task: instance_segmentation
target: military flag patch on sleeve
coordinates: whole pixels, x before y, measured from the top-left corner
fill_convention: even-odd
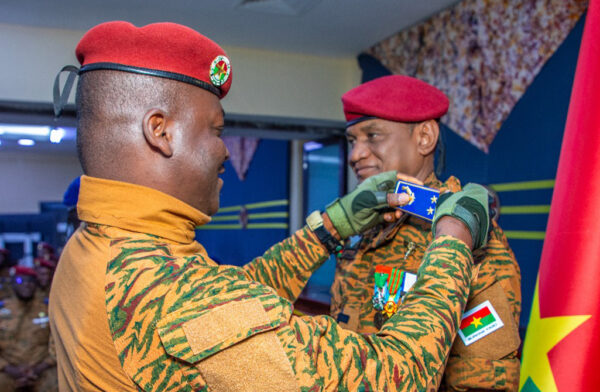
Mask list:
[[[489,300],[488,300],[473,308],[464,313],[459,329],[458,333],[465,345],[465,347],[479,340],[504,326],[504,324]]]

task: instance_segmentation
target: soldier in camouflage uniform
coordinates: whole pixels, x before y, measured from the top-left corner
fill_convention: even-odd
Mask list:
[[[394,171],[373,177],[328,208],[326,213],[311,214],[310,224],[242,268],[215,264],[195,239],[195,227],[207,223],[218,208],[223,164],[229,155],[220,137],[224,118],[219,100],[230,89],[230,64],[221,47],[192,30],[175,24],[163,23],[137,28],[125,22],[110,22],[94,27],[81,39],[76,54],[82,65],[78,87],[78,143],[83,170],[77,213],[83,222],[64,248],[55,276],[50,297],[51,324],[55,338],[61,390],[158,391],[406,391],[435,389],[458,325],[473,276],[471,249],[483,246],[480,233],[488,230],[476,222],[487,222],[487,201],[476,192],[460,194],[476,198],[484,216],[471,214],[470,225],[455,217],[451,205],[447,214],[438,215],[436,237],[425,254],[419,277],[399,314],[389,319],[378,335],[365,336],[340,328],[331,317],[293,317],[293,304],[312,272],[324,262],[339,241],[379,222],[382,208],[406,203],[407,195],[388,195],[397,177]]]
[[[0,391],[12,391],[16,390],[29,391],[46,391],[57,390],[46,384],[45,380],[53,370],[54,361],[51,357],[49,351],[49,344],[50,332],[47,305],[42,302],[34,300],[36,285],[36,275],[34,269],[18,266],[11,269],[14,292],[14,296],[5,299],[0,302],[0,370]]]
[[[6,249],[0,247],[0,300],[4,298],[8,297],[12,295],[12,290],[10,286],[10,282],[9,269],[10,262],[9,258],[10,252]]]
[[[438,180],[434,173],[434,154],[439,136],[439,129],[437,121],[448,109],[448,100],[442,92],[424,82],[404,76],[396,75],[377,79],[359,86],[343,95],[344,110],[348,121],[347,137],[350,144],[349,163],[360,181],[385,170],[395,170],[414,177],[413,181],[444,192],[458,192],[461,188],[459,180],[451,176],[445,183]],[[489,299],[496,310],[501,309],[504,327],[467,346],[457,337],[448,362],[441,390],[517,390],[520,364],[516,354],[519,346],[518,326],[521,304],[520,275],[519,267],[502,231],[494,221],[487,245],[473,254],[478,263],[477,278],[471,289],[467,310]],[[387,282],[384,281],[391,271],[406,281],[418,270],[426,250],[433,239],[430,222],[415,216],[406,215],[401,221],[378,226],[361,236],[351,239],[337,256],[336,274],[332,290],[331,315],[347,328],[360,333],[375,333],[380,330],[383,321],[393,312],[384,310],[380,294]],[[390,303],[389,308],[402,310],[401,303]]]

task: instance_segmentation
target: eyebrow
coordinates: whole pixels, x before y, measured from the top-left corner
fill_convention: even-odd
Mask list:
[[[380,129],[377,125],[376,123],[368,123],[370,124],[365,124],[359,127],[358,131],[363,132],[369,131],[375,129]],[[352,136],[354,135],[349,135],[348,130],[347,128],[345,133],[347,137],[348,136]]]

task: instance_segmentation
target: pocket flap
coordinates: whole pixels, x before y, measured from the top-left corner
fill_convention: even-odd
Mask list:
[[[266,293],[250,298],[246,295],[240,295],[240,297],[214,306],[215,297],[207,298],[200,302],[183,308],[157,323],[157,330],[163,345],[168,354],[189,363],[193,364],[259,333],[274,329],[288,320],[291,314],[291,306],[289,302],[271,293]]]

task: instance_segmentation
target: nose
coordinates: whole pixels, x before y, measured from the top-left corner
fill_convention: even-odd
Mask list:
[[[369,154],[369,150],[367,146],[363,143],[357,140],[351,148],[350,152],[349,153],[349,160],[352,166],[358,162],[363,159],[367,158]]]

